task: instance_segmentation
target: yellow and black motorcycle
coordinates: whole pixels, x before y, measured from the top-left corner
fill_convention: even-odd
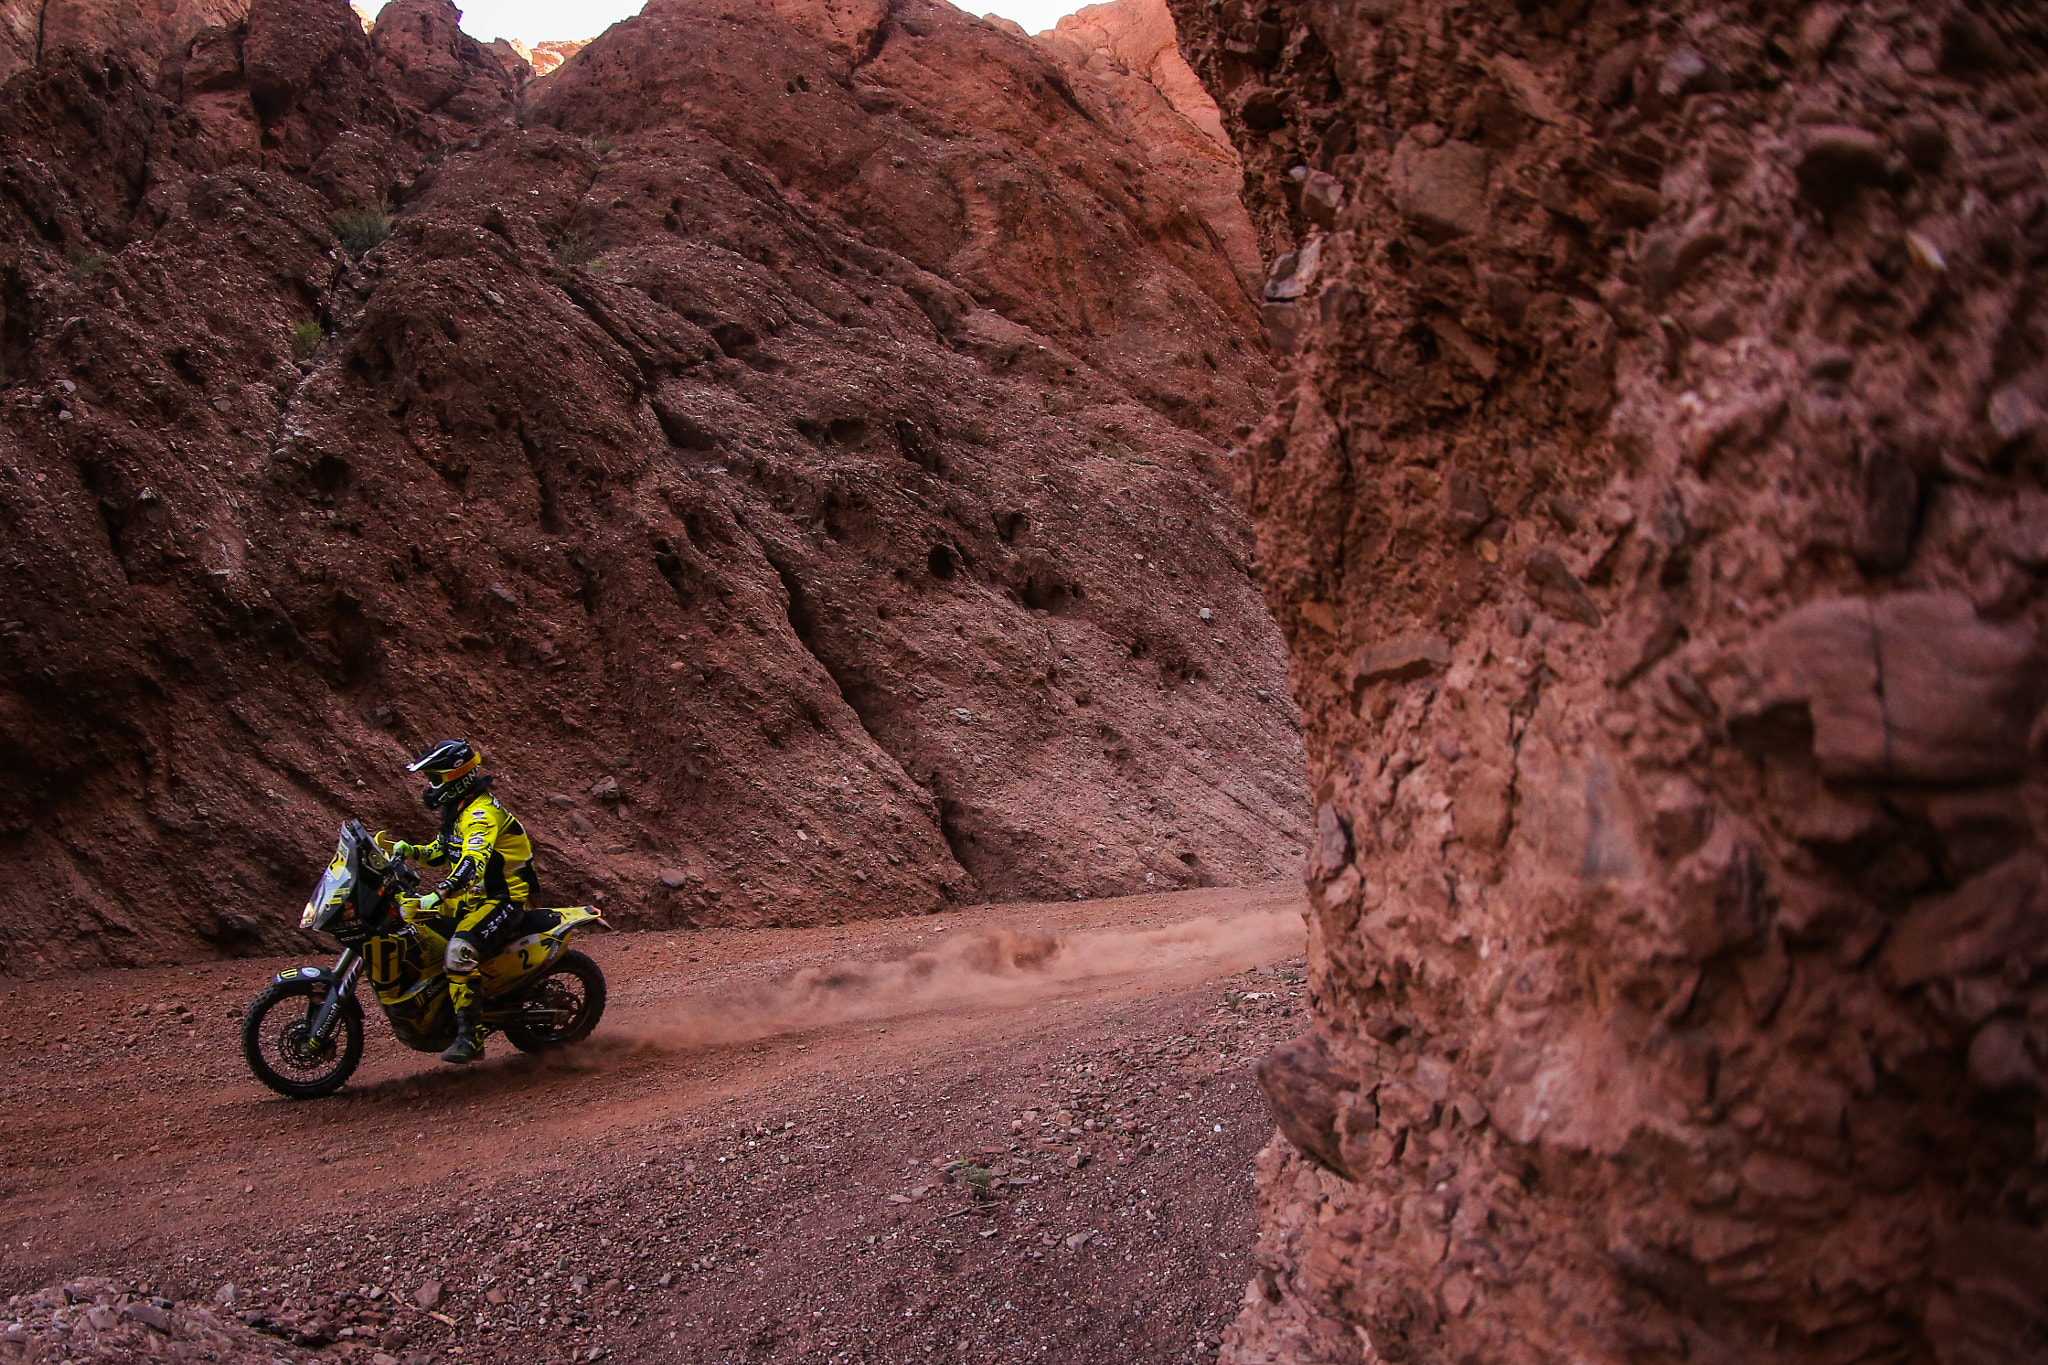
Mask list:
[[[454,1039],[455,1019],[443,966],[451,916],[419,913],[417,871],[353,818],[343,825],[335,854],[305,907],[299,927],[329,933],[345,948],[334,967],[302,967],[278,973],[244,1014],[241,1047],[255,1077],[276,1092],[294,1098],[321,1098],[341,1088],[359,1064],[364,1046],[364,1014],[355,992],[364,973],[399,1042],[416,1051],[438,1053]],[[513,941],[481,968],[481,1025],[486,1032],[500,1032],[521,1051],[535,1052],[564,1047],[590,1035],[606,1005],[606,982],[596,962],[567,946],[575,930],[602,917],[588,906],[529,910]]]

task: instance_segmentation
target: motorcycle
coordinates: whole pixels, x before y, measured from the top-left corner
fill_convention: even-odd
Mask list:
[[[241,1040],[245,1060],[258,1080],[278,1094],[301,1099],[329,1096],[344,1085],[360,1062],[364,1045],[364,1011],[356,993],[364,973],[398,1041],[417,1052],[439,1053],[453,1040],[456,1025],[443,962],[454,917],[419,912],[417,869],[392,853],[388,842],[352,819],[342,825],[337,849],[304,908],[299,927],[331,934],[345,949],[332,968],[304,966],[277,973],[244,1014]],[[576,929],[603,919],[593,907],[529,909],[514,940],[482,966],[478,989],[482,1035],[500,1031],[516,1048],[529,1053],[562,1048],[588,1037],[602,1017],[607,986],[596,961],[567,947]]]

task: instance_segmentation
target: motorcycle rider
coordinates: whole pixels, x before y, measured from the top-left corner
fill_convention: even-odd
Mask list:
[[[480,772],[482,750],[460,738],[436,745],[406,769],[424,775],[429,783],[423,794],[424,806],[441,814],[441,833],[427,845],[394,842],[392,852],[436,868],[455,864],[438,889],[418,898],[421,914],[445,913],[455,920],[444,962],[457,1023],[456,1037],[440,1057],[448,1063],[467,1063],[479,1057],[477,984],[481,968],[520,924],[538,887],[531,842],[518,819],[490,793],[495,778]]]

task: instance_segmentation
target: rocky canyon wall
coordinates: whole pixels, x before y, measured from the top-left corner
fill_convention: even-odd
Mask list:
[[[1067,897],[1291,875],[1308,829],[1297,723],[1222,449],[1272,396],[1258,310],[1227,245],[1250,236],[1228,154],[1150,156],[1164,123],[1157,89],[939,5],[656,3],[532,84],[460,30],[447,3],[397,0],[368,34],[343,0],[257,0],[238,7],[51,6],[0,102],[0,970],[19,972],[295,945],[295,909],[345,815],[419,834],[429,828],[401,762],[449,733],[478,739],[540,844],[545,900],[596,900],[626,923],[788,923],[928,910],[965,898]]]
[[[1232,1362],[2037,1360],[2048,1347],[2047,884],[2042,572],[2048,568],[2048,159],[2043,10],[2030,4],[1181,2],[1181,39],[1237,139],[1267,259],[1266,319],[1285,360],[1278,405],[1242,449],[1269,600],[1287,636],[1319,813],[1310,876],[1317,1030],[1263,1067],[1284,1136],[1262,1157],[1260,1270],[1224,1354]]]

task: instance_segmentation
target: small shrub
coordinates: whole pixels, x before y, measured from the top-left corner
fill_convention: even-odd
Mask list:
[[[389,238],[392,226],[392,215],[384,208],[365,208],[348,211],[334,220],[333,228],[342,245],[357,259]]]
[[[1089,444],[1096,453],[1109,458],[1144,467],[1156,467],[1154,462],[1144,456],[1138,454],[1122,443],[1114,441],[1091,439]]]
[[[584,265],[597,255],[596,249],[582,240],[579,235],[571,233],[556,238],[551,245],[554,257],[558,265],[564,268],[573,268]]]
[[[70,258],[68,273],[71,278],[78,279],[95,272],[105,266],[110,258],[105,252],[73,252]]]
[[[967,1164],[957,1168],[954,1173],[956,1179],[959,1183],[979,1191],[985,1191],[990,1188],[992,1181],[992,1171],[988,1167],[971,1164]]]
[[[599,139],[593,144],[594,150],[600,154],[606,154],[612,152],[614,145],[610,139]]]
[[[291,333],[291,347],[293,355],[299,359],[306,359],[313,353],[324,339],[326,334],[322,324],[316,320],[311,320],[294,328]]]

